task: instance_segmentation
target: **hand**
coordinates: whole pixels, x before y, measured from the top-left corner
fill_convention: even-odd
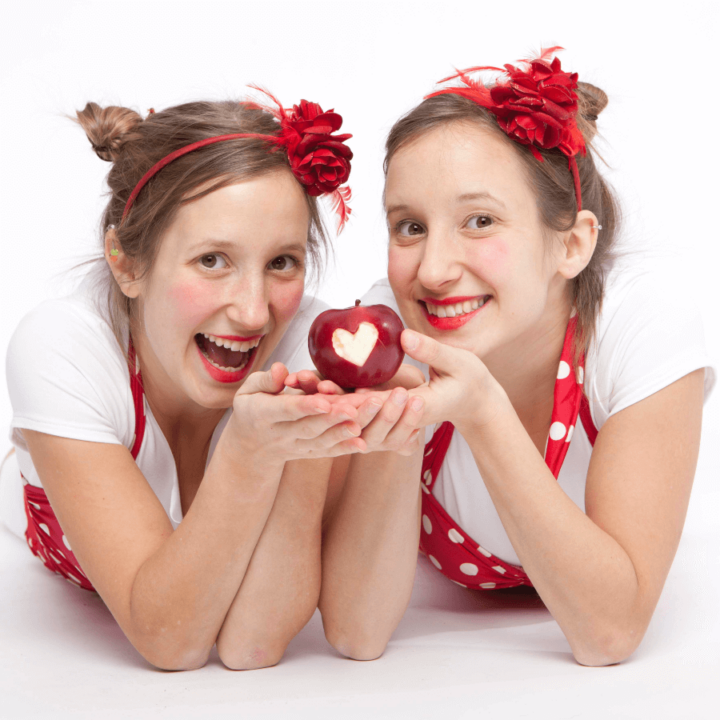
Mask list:
[[[363,452],[393,451],[407,456],[416,451],[420,444],[420,432],[418,428],[424,401],[409,402],[408,393],[404,390],[418,387],[425,382],[424,373],[415,366],[403,364],[391,380],[381,385],[370,388],[357,389],[354,393],[348,394],[332,381],[326,380],[313,371],[305,370],[288,375],[285,381],[286,386],[301,389],[308,394],[323,393],[331,403],[341,397],[352,403],[359,411],[357,422],[364,429],[361,437],[368,446]]]
[[[492,421],[503,403],[508,402],[506,394],[478,357],[469,351],[446,345],[418,332],[406,329],[402,332],[401,341],[405,352],[415,360],[428,364],[430,378],[429,382],[412,390],[411,395],[425,399],[426,406],[422,419],[423,426],[445,421],[451,421],[462,433],[462,427],[478,427]]]
[[[340,397],[331,403],[325,395],[287,394],[283,392],[288,372],[282,363],[275,363],[268,371],[252,373],[236,393],[233,402],[233,413],[226,429],[245,452],[263,456],[269,464],[283,463],[289,460],[306,458],[333,457],[365,450],[367,444],[359,437],[362,428],[356,421],[360,414],[354,405]]]

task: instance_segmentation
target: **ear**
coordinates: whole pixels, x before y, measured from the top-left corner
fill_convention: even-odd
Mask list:
[[[125,255],[119,242],[115,228],[112,227],[106,231],[105,240],[105,256],[109,266],[120,288],[125,295],[130,298],[136,298],[139,294],[140,288],[135,276],[134,267],[135,263]]]
[[[574,278],[589,264],[596,246],[599,226],[597,218],[594,213],[588,210],[582,210],[577,215],[575,225],[562,236],[562,247],[560,251],[560,261],[558,267],[558,273],[567,280]]]

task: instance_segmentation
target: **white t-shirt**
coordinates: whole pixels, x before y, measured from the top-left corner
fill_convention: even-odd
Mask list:
[[[714,385],[716,372],[706,352],[701,316],[691,293],[680,287],[676,269],[656,259],[635,267],[620,262],[609,272],[602,309],[597,320],[595,339],[588,351],[585,366],[585,389],[595,427],[600,430],[609,417],[656,392],[696,369],[705,368],[705,399]],[[465,439],[456,431],[432,492],[451,517],[477,542],[500,559],[519,566],[520,561],[506,533]],[[561,487],[576,505],[585,511],[585,484],[592,448],[581,422],[578,422],[558,479]],[[380,280],[362,299],[363,304],[385,304],[399,312],[388,280]],[[406,357],[405,362],[411,362],[427,373],[427,367]],[[435,428],[429,427],[426,431],[426,443],[430,439]]]
[[[24,440],[22,428],[66,438],[123,445],[130,449],[134,441],[135,415],[126,359],[111,329],[94,302],[92,278],[87,278],[72,296],[44,302],[23,318],[11,339],[7,356],[7,380],[12,407],[11,440],[16,450],[16,463],[27,481],[34,486],[42,486]],[[146,426],[143,441],[136,462],[176,528],[182,518],[177,472],[170,448],[145,399]],[[263,370],[279,360],[291,371],[314,368],[307,347],[308,331],[315,317],[328,306],[306,294],[297,314]],[[7,526],[21,534],[26,526],[19,473],[5,467],[3,473],[2,505],[0,513]],[[218,440],[231,414],[229,408],[214,431],[208,455],[210,461]],[[17,467],[12,459],[6,466]]]

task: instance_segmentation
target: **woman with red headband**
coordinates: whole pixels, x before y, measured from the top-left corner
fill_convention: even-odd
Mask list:
[[[714,382],[698,309],[679,284],[675,272],[624,262],[613,252],[619,217],[613,195],[597,169],[591,144],[606,95],[563,70],[552,49],[517,67],[471,69],[457,74],[459,85],[444,86],[396,123],[387,139],[385,201],[389,233],[388,280],[374,285],[363,302],[388,304],[398,310],[408,328],[402,338],[404,349],[422,371],[414,382],[407,367],[396,383],[397,411],[391,402],[363,433],[369,454],[352,456],[344,488],[333,487],[334,508],[323,551],[323,580],[320,605],[328,638],[339,651],[365,660],[381,655],[410,598],[418,543],[434,567],[453,582],[477,591],[532,585],[561,627],[579,664],[606,665],[626,659],[641,642],[658,600],[681,536],[698,454],[703,402]],[[477,71],[500,71],[500,80],[488,87],[475,77]],[[428,426],[412,455],[406,449],[416,425]]]
[[[273,665],[315,609],[320,585],[320,520],[333,458],[365,448],[358,436],[373,410],[283,389],[288,371],[309,366],[306,332],[322,306],[303,293],[308,258],[318,260],[325,239],[316,198],[327,194],[333,199],[342,223],[348,215],[349,135],[337,135],[341,116],[304,101],[291,110],[230,102],[196,102],[152,113],[144,120],[130,109],[89,104],[77,117],[99,157],[114,164],[108,176],[110,199],[102,219],[104,258],[73,296],[43,304],[23,319],[10,344],[7,369],[13,412],[13,438],[23,487],[27,544],[48,568],[88,591],[96,588],[132,644],[152,664],[168,670],[203,666],[214,643],[227,667],[242,669]]]

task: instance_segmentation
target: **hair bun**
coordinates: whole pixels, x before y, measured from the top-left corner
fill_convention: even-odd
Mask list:
[[[113,106],[102,108],[95,103],[89,102],[83,110],[76,113],[77,121],[85,132],[96,154],[102,159],[109,162],[116,160],[122,148],[126,143],[139,137],[136,129],[143,120],[139,114],[128,108]]]
[[[587,82],[578,82],[577,92],[578,100],[578,125],[585,138],[586,142],[590,142],[597,133],[597,128],[596,124],[598,117],[608,104],[608,96],[603,90]]]

